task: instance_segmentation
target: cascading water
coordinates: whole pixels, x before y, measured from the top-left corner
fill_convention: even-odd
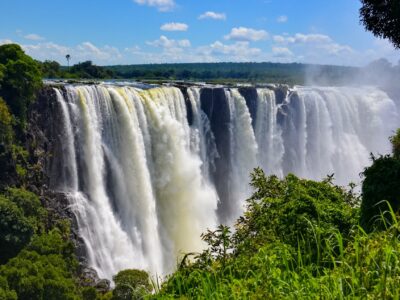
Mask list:
[[[109,278],[120,270],[128,268],[146,269],[154,274],[163,275],[172,271],[176,264],[176,258],[183,253],[202,250],[203,245],[199,235],[208,228],[213,228],[220,222],[231,224],[242,213],[244,201],[250,194],[249,174],[254,167],[260,166],[269,174],[285,175],[289,172],[312,179],[320,179],[334,172],[338,183],[359,182],[359,174],[369,163],[369,153],[387,153],[390,148],[388,138],[399,124],[395,103],[383,92],[374,88],[320,88],[296,87],[283,99],[278,99],[276,88],[235,88],[189,87],[185,88],[165,87],[149,89],[107,85],[77,86],[68,85],[63,88],[55,88],[60,115],[59,137],[62,142],[54,156],[52,183],[54,188],[66,194],[76,216],[81,236],[86,246],[89,264],[98,271],[100,277]]]

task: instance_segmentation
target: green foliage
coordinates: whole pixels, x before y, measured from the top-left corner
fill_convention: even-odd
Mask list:
[[[79,63],[75,65],[70,68],[69,73],[70,73],[76,76],[73,77],[90,79],[94,78],[99,79],[109,78],[113,78],[114,76],[112,71],[99,66],[93,65],[92,61],[84,61],[86,62]]]
[[[74,260],[71,250],[71,246],[69,241],[63,239],[61,235],[56,229],[46,234],[35,236],[30,245],[16,256],[10,260],[7,264],[0,267],[0,275],[7,279],[9,287],[17,293],[19,299],[79,299],[80,294],[73,277],[77,264]]]
[[[8,108],[4,100],[0,97],[0,146],[7,149],[12,142],[13,138],[13,131],[12,126],[13,120]]]
[[[14,203],[22,210],[24,217],[28,219],[34,229],[36,233],[44,232],[47,219],[47,211],[42,205],[38,196],[35,194],[24,189],[12,188],[8,188],[5,194],[8,199]]]
[[[390,138],[390,140],[392,144],[392,149],[393,157],[397,159],[400,159],[400,130],[399,128],[396,132],[396,134]]]
[[[362,193],[363,199],[361,205],[361,224],[366,231],[371,231],[378,228],[383,229],[387,227],[381,216],[384,212],[388,210],[388,204],[397,213],[400,209],[400,129],[398,129],[395,135],[390,138],[392,145],[392,155],[381,156],[376,158],[372,155],[372,166],[365,168],[363,173],[364,179],[362,187]]]
[[[367,30],[372,32],[375,36],[389,39],[393,44],[396,48],[400,48],[400,29],[398,25],[400,22],[400,2],[397,0],[388,0],[384,1],[380,0],[361,0],[362,6],[360,10],[360,18],[361,22]]]
[[[252,176],[252,185],[255,189],[255,193],[248,201],[248,210],[243,217],[239,219],[235,238],[237,242],[237,251],[255,251],[258,246],[268,241],[274,242],[278,240],[295,248],[301,243],[307,253],[313,253],[317,251],[315,237],[325,239],[335,231],[340,231],[343,235],[348,236],[352,227],[356,224],[355,211],[349,204],[349,194],[344,190],[327,182],[317,182],[306,180],[302,180],[291,174],[281,181],[275,176],[266,177],[261,169],[256,169]],[[249,237],[252,243],[248,245]]]
[[[6,279],[6,278],[0,276],[0,299],[3,300],[17,300],[17,295],[15,292],[15,291],[9,289],[8,283]]]
[[[331,83],[345,82],[345,78],[355,73],[358,69],[354,68],[331,66],[317,66],[294,63],[289,64],[273,63],[198,63],[164,64],[130,65],[107,66],[106,69],[113,71],[117,78],[141,79],[152,80],[205,80],[209,82],[231,81],[262,82],[297,84],[305,84],[306,78],[310,76],[317,80],[322,77],[331,79]]]
[[[363,174],[365,178],[362,187],[362,192],[363,200],[361,206],[361,224],[365,230],[370,231],[375,227],[384,228],[380,217],[381,213],[388,210],[387,204],[384,200],[388,201],[395,211],[400,210],[400,160],[387,155],[377,158],[373,158],[373,164],[364,170]]]
[[[390,214],[392,223],[385,232],[368,234],[357,225],[358,211],[353,204],[359,202],[355,193],[333,185],[331,177],[322,182],[303,180],[291,175],[281,180],[274,176],[266,177],[260,169],[256,169],[252,177],[252,184],[255,190],[253,195],[248,201],[248,208],[244,216],[238,220],[235,233],[230,234],[223,225],[215,231],[208,231],[203,237],[210,247],[196,256],[194,262],[188,262],[186,256],[175,273],[170,276],[153,298],[158,299],[316,299],[398,299],[400,295],[398,287],[400,283],[400,244],[399,239],[400,227],[394,212]]]
[[[23,189],[9,188],[0,197],[0,263],[5,264],[0,267],[0,299],[25,299],[79,299],[83,297],[75,279],[78,267],[78,263],[75,257],[73,244],[69,239],[69,231],[67,222],[60,220],[56,228],[47,231],[47,212],[43,207],[37,195]]]
[[[39,64],[30,57],[24,53],[20,46],[15,44],[8,44],[0,46],[0,68],[2,75],[0,83],[1,87],[0,94],[6,102],[19,123],[20,127],[24,128],[26,121],[28,105],[34,100],[37,91],[41,86],[42,82],[41,79],[42,75],[40,71]]]
[[[116,286],[112,293],[113,295],[112,299],[119,300],[127,300],[142,299],[145,295],[149,294],[152,290],[148,274],[144,271],[132,269],[130,270],[125,270],[121,271],[116,275],[113,278]]]
[[[83,299],[97,299],[97,292],[93,288],[81,289],[78,283],[78,263],[75,257],[73,244],[70,240],[70,225],[68,221],[59,219],[55,216],[49,217],[38,196],[22,188],[16,188],[7,186],[30,186],[33,182],[29,182],[33,168],[30,164],[32,158],[25,146],[28,140],[26,136],[25,129],[28,106],[33,102],[37,91],[41,86],[41,68],[48,74],[58,73],[59,65],[53,62],[47,62],[40,64],[25,54],[18,45],[9,44],[0,46],[0,192],[0,258],[0,299]]]
[[[22,248],[28,244],[34,232],[34,228],[29,219],[25,217],[22,210],[14,203],[5,197],[0,195],[0,254],[1,252],[0,263],[3,263],[17,254]]]
[[[39,63],[41,67],[41,71],[44,78],[56,78],[61,76],[60,64],[58,63],[59,62],[46,60],[42,63]]]
[[[12,115],[11,115],[7,106],[3,99],[0,96],[0,170],[3,170],[0,173],[0,181],[6,176],[6,172],[10,169],[10,156],[14,136],[14,132],[12,127],[13,121]],[[1,72],[0,74],[0,83],[1,81]]]
[[[43,208],[39,199],[36,195],[23,189],[9,188],[4,195],[0,195],[0,254],[1,252],[0,262],[4,262],[19,253],[20,250],[28,244],[33,234],[44,232],[47,216],[47,211]]]

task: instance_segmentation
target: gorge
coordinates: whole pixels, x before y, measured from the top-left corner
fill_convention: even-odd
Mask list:
[[[202,232],[221,223],[232,225],[235,220],[244,211],[244,199],[250,196],[249,173],[259,165],[268,174],[275,174],[281,177],[291,172],[301,177],[319,180],[333,173],[337,183],[343,185],[361,180],[359,174],[369,163],[370,153],[383,154],[391,151],[388,138],[400,124],[395,102],[379,89],[371,87],[311,87],[271,85],[256,87],[245,86],[229,87],[201,85],[148,87],[135,85],[102,84],[91,85],[77,84],[51,85],[50,101],[55,105],[52,118],[57,121],[53,128],[54,140],[49,170],[50,188],[66,195],[79,227],[79,234],[83,240],[89,265],[97,271],[100,277],[109,279],[120,270],[129,268],[144,269],[154,274],[165,275],[174,270],[177,257],[188,252],[200,251],[203,246],[200,236]]]

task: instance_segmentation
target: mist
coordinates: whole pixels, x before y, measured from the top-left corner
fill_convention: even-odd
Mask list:
[[[370,63],[364,67],[343,67],[320,65],[310,65],[306,67],[305,74],[305,84],[312,86],[354,86],[358,87],[363,86],[373,86],[378,88],[387,93],[389,97],[395,100],[396,104],[400,106],[400,60],[398,64],[393,64],[385,58],[381,58]]]

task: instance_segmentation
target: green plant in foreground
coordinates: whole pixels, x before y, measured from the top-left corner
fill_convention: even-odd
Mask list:
[[[182,262],[177,271],[168,278],[157,294],[148,297],[158,299],[316,299],[334,299],[363,298],[398,299],[400,279],[400,247],[399,238],[400,228],[393,210],[380,214],[387,231],[367,233],[358,225],[359,209],[351,205],[358,202],[356,195],[332,184],[329,179],[321,183],[300,179],[291,174],[282,180],[274,176],[266,177],[261,170],[256,169],[252,176],[252,184],[255,190],[253,195],[248,201],[248,209],[243,217],[238,220],[235,233],[229,236],[222,226],[215,231],[210,231],[203,236],[209,247],[197,256],[194,262]]]

